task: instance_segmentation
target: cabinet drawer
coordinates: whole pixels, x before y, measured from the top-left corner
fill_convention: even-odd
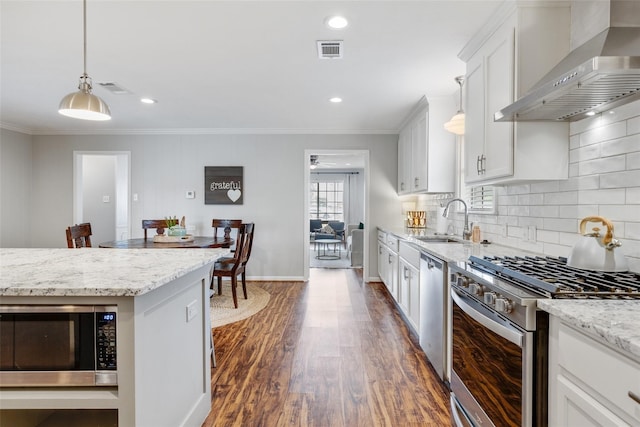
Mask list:
[[[398,247],[399,245],[399,239],[395,236],[391,234],[387,233],[386,238],[386,242],[385,242],[389,248],[393,251],[397,253],[399,249]]]
[[[379,230],[377,231],[378,239],[379,241],[386,244],[386,239],[387,233],[383,231]]]
[[[420,251],[410,244],[404,241],[400,241],[399,246],[399,255],[404,259],[411,265],[417,269],[421,268],[420,267]]]
[[[558,340],[558,363],[564,372],[572,374],[589,388],[588,393],[594,395],[599,395],[598,400],[607,400],[636,420],[640,420],[640,404],[629,397],[628,393],[633,392],[640,397],[640,364],[633,361],[591,338],[584,335],[565,325],[560,325]]]

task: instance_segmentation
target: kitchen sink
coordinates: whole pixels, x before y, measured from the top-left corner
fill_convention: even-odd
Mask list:
[[[415,236],[413,237],[417,239],[424,242],[437,243],[463,243],[462,241],[452,238],[441,236]]]

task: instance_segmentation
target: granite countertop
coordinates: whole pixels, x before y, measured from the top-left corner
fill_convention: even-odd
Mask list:
[[[581,331],[609,344],[615,348],[623,350],[638,358],[640,358],[640,316],[640,300],[559,300],[546,299],[538,301],[538,307],[557,317]]]
[[[96,248],[68,249],[50,248],[26,249],[0,248],[0,296],[135,296],[144,294],[214,261],[219,258],[230,253],[229,248],[209,249],[104,249]]]
[[[489,244],[474,243],[470,241],[463,240],[461,236],[438,236],[451,238],[459,241],[459,243],[429,242],[420,240],[415,236],[434,236],[434,230],[428,229],[389,228],[379,227],[379,229],[392,234],[399,238],[418,246],[422,250],[447,262],[466,262],[471,255],[479,257],[488,256],[520,256],[525,255],[538,256],[543,255],[493,243]]]
[[[581,300],[539,299],[538,307],[561,319],[587,334],[603,340],[616,348],[627,352],[635,356],[640,357],[640,305],[640,300]],[[480,257],[489,256],[544,255],[496,244],[485,245],[462,240],[460,236],[449,236],[464,243],[436,243],[420,241],[415,236],[427,235],[433,235],[433,230],[425,229],[393,229],[378,227],[383,231],[392,233],[399,238],[417,245],[422,250],[448,262],[464,262],[472,255]]]

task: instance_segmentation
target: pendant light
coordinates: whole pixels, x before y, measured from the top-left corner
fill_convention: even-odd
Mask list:
[[[454,79],[460,85],[460,104],[458,112],[451,118],[451,120],[444,124],[444,128],[448,131],[453,133],[457,135],[464,135],[465,127],[465,114],[462,107],[462,88],[464,81],[464,76],[459,76]]]
[[[63,115],[74,118],[86,120],[100,121],[111,120],[111,115],[110,110],[107,104],[99,97],[91,93],[92,89],[92,81],[87,72],[86,60],[87,52],[86,19],[86,0],[83,0],[83,25],[84,49],[83,53],[84,65],[84,72],[80,79],[78,90],[80,91],[71,93],[64,97],[60,102],[58,112]]]

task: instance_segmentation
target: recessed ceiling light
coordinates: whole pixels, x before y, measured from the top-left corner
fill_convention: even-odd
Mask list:
[[[140,99],[141,102],[147,104],[154,104],[158,102],[157,100],[150,98],[144,97]]]
[[[328,18],[326,21],[326,25],[331,28],[336,29],[340,29],[344,28],[349,25],[347,19],[341,16],[335,16]]]
[[[596,113],[594,111],[590,111],[585,114],[588,116],[594,116]]]
[[[338,97],[333,97],[328,100],[332,103],[341,103],[343,101],[342,98]]]

